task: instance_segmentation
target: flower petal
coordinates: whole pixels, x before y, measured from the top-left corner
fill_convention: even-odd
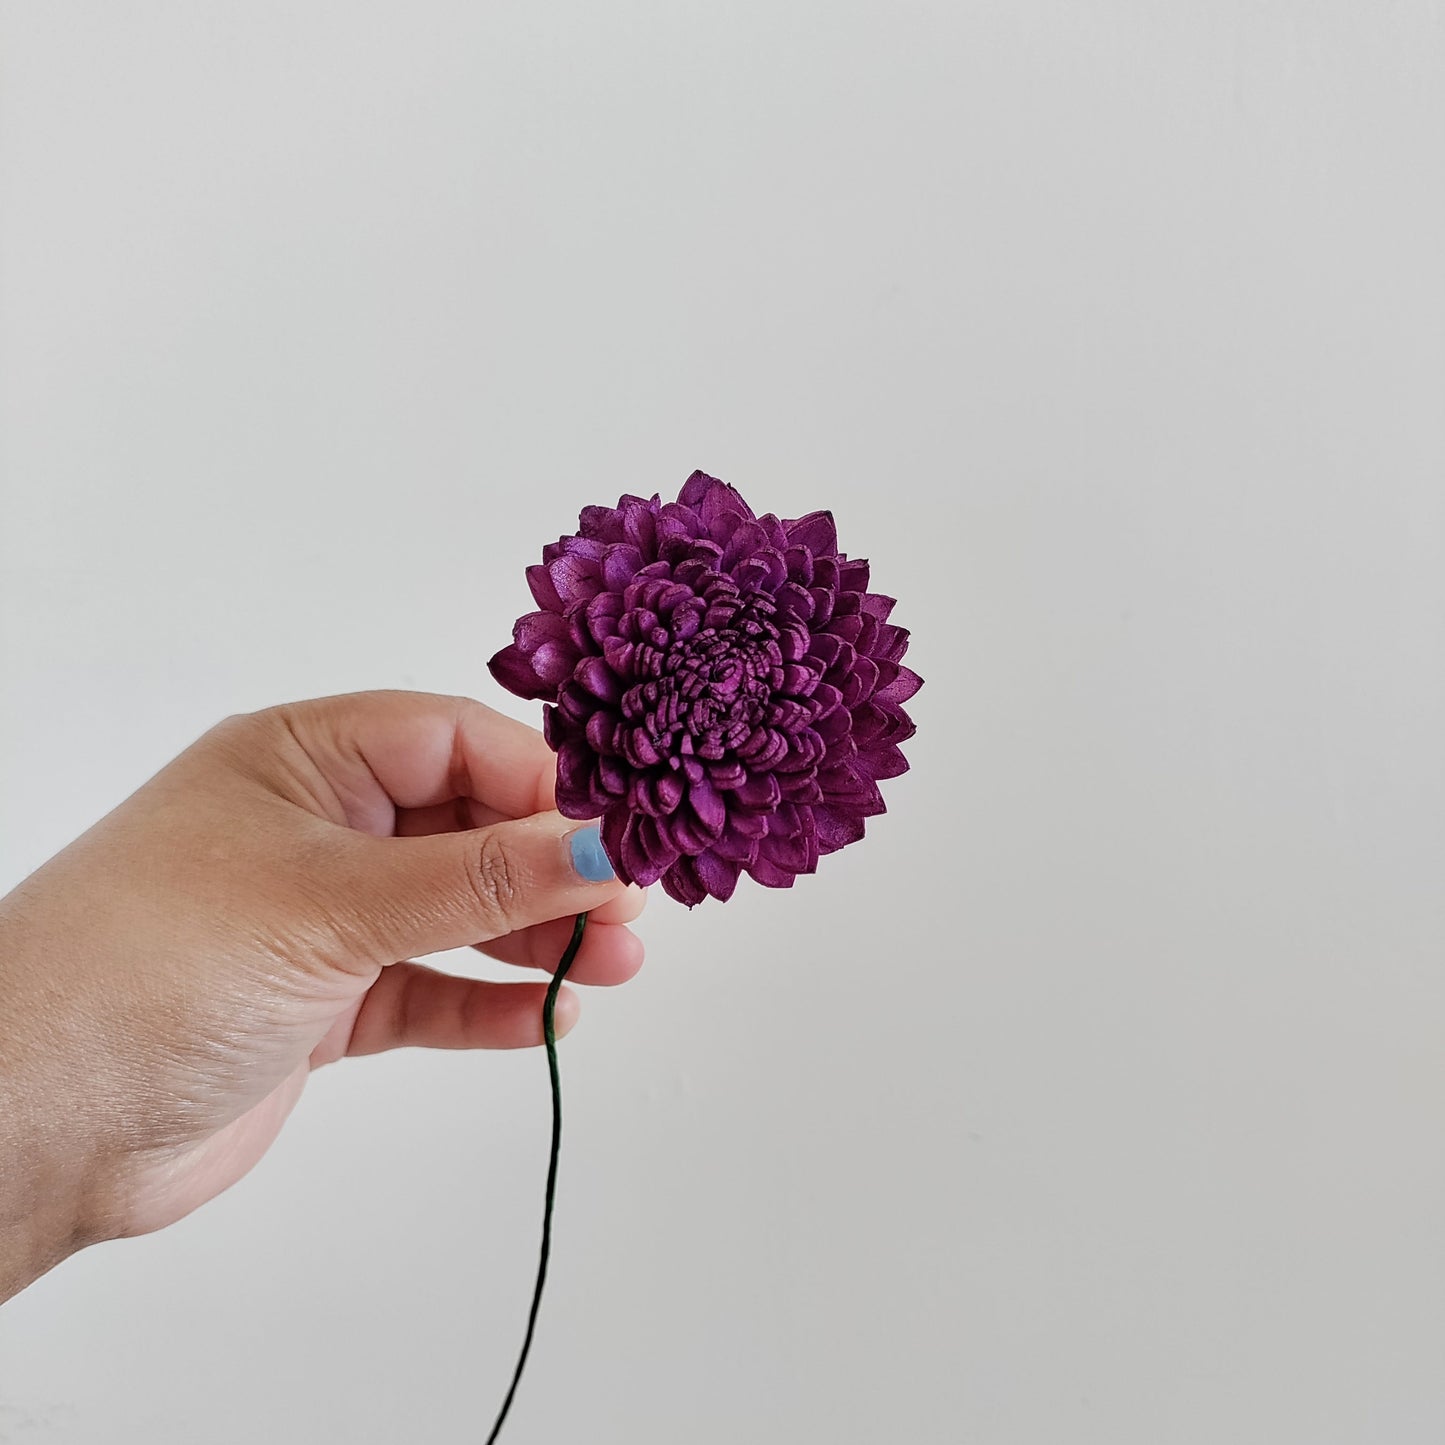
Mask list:
[[[669,771],[658,774],[653,788],[662,811],[669,814],[675,811],[682,801],[686,791],[682,780],[676,772]]]
[[[538,677],[544,682],[557,686],[569,679],[578,660],[576,652],[569,642],[545,642],[531,654],[532,666]]]
[[[564,609],[545,565],[533,564],[526,569],[526,577],[529,588],[539,608],[560,613]]]
[[[734,796],[747,809],[772,811],[781,800],[781,789],[778,779],[770,772],[751,774],[745,782],[735,790]]]
[[[583,508],[579,516],[579,534],[584,537],[607,542],[616,542],[623,538],[622,515],[618,509],[601,506],[588,506]]]
[[[527,699],[554,700],[556,693],[555,686],[538,677],[530,658],[515,645],[510,645],[497,653],[488,664],[489,670],[500,685],[517,696]]]
[[[582,614],[586,630],[596,644],[600,646],[618,631],[618,622],[623,610],[623,600],[618,594],[607,592],[600,592],[586,604]]]
[[[681,505],[697,507],[712,489],[727,486],[720,480],[700,470],[693,470],[681,489],[678,500]]]
[[[631,881],[644,887],[656,882],[674,861],[663,844],[655,820],[645,815],[632,814],[623,830],[621,842],[621,861]]]
[[[769,887],[788,888],[793,886],[796,876],[794,872],[780,867],[760,856],[747,866],[747,871],[752,878],[759,883]]]
[[[771,863],[794,874],[815,872],[818,852],[815,840],[807,834],[775,834],[771,830],[759,847],[758,860]]]
[[[708,533],[715,540],[725,540],[731,530],[726,519],[731,518],[740,521],[753,521],[754,513],[738,492],[728,484],[709,477],[700,498],[697,502],[686,502],[687,486],[683,489],[682,499],[685,504],[694,506]]]
[[[622,761],[614,756],[603,756],[598,759],[598,775],[605,789],[614,800],[625,796],[628,790],[629,774]]]
[[[621,590],[629,584],[645,564],[642,554],[638,548],[628,543],[624,543],[611,548],[603,564],[603,582],[608,589],[615,592]]]
[[[883,739],[891,724],[892,715],[870,700],[854,711],[852,717],[851,733],[860,751],[864,750],[871,744]]]
[[[856,814],[819,805],[813,809],[814,824],[820,853],[825,854],[830,853],[864,837],[864,820]]]
[[[748,864],[757,857],[761,839],[765,834],[761,832],[755,836],[751,836],[737,828],[731,820],[729,826],[709,850],[721,858],[741,864]]]
[[[739,810],[730,812],[727,832],[755,839],[761,839],[767,831],[770,812]]]
[[[748,779],[748,773],[741,763],[735,759],[714,762],[707,770],[708,777],[714,788],[721,790],[734,790],[742,786]]]
[[[816,557],[837,555],[837,541],[836,528],[831,511],[822,510],[810,513],[798,519],[784,522],[784,528],[791,544],[803,546]]]
[[[525,615],[514,624],[513,637],[517,645],[527,652],[534,652],[545,643],[562,641],[571,635],[566,619],[554,613],[539,610]]]
[[[688,793],[688,801],[692,811],[708,838],[713,840],[722,833],[727,821],[727,807],[722,797],[705,777],[691,784]]]
[[[907,648],[910,635],[908,630],[889,624],[881,624],[876,630],[870,653],[876,659],[896,662],[901,659]]]
[[[816,605],[813,597],[806,588],[796,582],[788,581],[778,588],[775,596],[776,604],[781,611],[805,624],[812,622],[816,612]]]
[[[620,678],[630,678],[634,676],[634,659],[639,645],[617,634],[605,639],[601,644],[603,657],[611,671]]]
[[[827,633],[814,633],[810,639],[807,657],[807,665],[824,674],[833,669],[843,654],[843,641],[837,637]]]
[[[691,505],[682,503],[667,503],[660,509],[657,521],[657,533],[660,553],[665,556],[665,544],[671,541],[689,541],[703,538],[707,535],[705,525],[695,509]]]
[[[899,776],[908,770],[909,765],[900,748],[895,745],[889,745],[884,747],[870,750],[867,756],[867,766],[872,777],[876,779],[885,779]]]
[[[585,728],[586,740],[596,754],[606,757],[615,757],[619,751],[617,740],[619,721],[615,714],[604,710],[598,710],[588,718]]]
[[[812,805],[823,802],[823,795],[815,775],[811,773],[782,774],[780,778],[783,798],[796,806]]]
[[[566,552],[548,565],[548,575],[562,605],[566,607],[589,600],[602,589],[600,570],[596,561],[570,552]]]
[[[625,538],[649,558],[656,556],[657,542],[656,513],[661,500],[655,495],[651,500],[624,498],[623,516]]]
[[[913,696],[922,685],[923,680],[918,674],[905,666],[900,666],[897,677],[886,687],[875,694],[875,702],[901,704]]]
[[[662,876],[661,880],[664,891],[675,900],[691,908],[702,902],[707,895],[707,890],[700,876],[695,861],[685,856],[678,859]]]
[[[705,850],[714,843],[715,839],[702,830],[691,810],[679,807],[659,822],[664,836],[680,855],[693,856]]]
[[[597,772],[597,758],[584,744],[569,739],[557,752],[556,767],[556,785],[558,797],[565,794],[575,798],[587,796],[590,792],[590,785]]]
[[[836,707],[813,723],[813,729],[824,744],[831,747],[850,734],[852,726],[852,715],[846,707]]]
[[[723,858],[711,850],[698,855],[693,861],[699,880],[710,895],[722,901],[727,901],[733,894],[739,877],[740,863]]]
[[[733,530],[725,545],[722,558],[723,570],[731,571],[763,549],[767,547],[767,536],[756,521],[750,519],[744,521]]]
[[[879,673],[877,665],[869,658],[860,655],[855,657],[853,665],[845,678],[842,686],[844,705],[851,709],[872,696],[878,687]]]
[[[616,675],[602,657],[585,657],[577,665],[572,675],[574,680],[598,700],[614,706],[621,701],[624,690]]]
[[[764,544],[733,569],[733,575],[739,586],[746,592],[765,591],[771,593],[779,589],[786,580],[786,570],[782,555],[779,551],[767,545],[764,536]],[[738,538],[735,533],[729,549]],[[758,534],[763,535],[760,525]],[[724,561],[728,557],[725,550]]]

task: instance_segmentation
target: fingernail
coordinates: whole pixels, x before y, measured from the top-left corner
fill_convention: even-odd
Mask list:
[[[597,882],[608,881],[616,877],[615,871],[603,847],[599,827],[588,827],[572,833],[569,838],[570,852],[575,869],[584,880]]]

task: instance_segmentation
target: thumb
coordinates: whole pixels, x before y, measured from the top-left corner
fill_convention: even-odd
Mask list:
[[[350,832],[346,858],[332,883],[332,904],[349,942],[384,962],[485,942],[536,924],[590,910],[625,892],[603,850],[598,827],[549,812],[473,830],[416,837],[380,838]]]

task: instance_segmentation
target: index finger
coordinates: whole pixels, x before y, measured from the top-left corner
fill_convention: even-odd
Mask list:
[[[471,699],[401,691],[381,691],[336,696],[287,705],[275,710],[332,790],[347,825],[380,837],[395,832],[398,811],[430,808],[459,799],[470,799],[506,819],[521,818],[552,809],[555,780],[554,757],[539,731]]]

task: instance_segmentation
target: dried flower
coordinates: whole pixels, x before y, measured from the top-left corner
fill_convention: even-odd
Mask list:
[[[517,621],[513,641],[489,663],[495,679],[518,696],[546,701],[545,736],[558,755],[557,807],[569,818],[601,818],[602,840],[620,877],[644,885],[660,880],[667,894],[692,907],[709,894],[725,901],[743,870],[764,886],[788,887],[820,857],[862,837],[866,818],[886,811],[877,782],[908,769],[898,744],[915,731],[903,705],[922,682],[902,661],[909,633],[887,621],[895,599],[868,592],[869,563],[839,553],[832,514],[822,510],[792,521],[756,515],[732,486],[695,471],[675,503],[624,495],[616,508],[584,508],[577,533],[548,546],[526,575],[538,609]]]

